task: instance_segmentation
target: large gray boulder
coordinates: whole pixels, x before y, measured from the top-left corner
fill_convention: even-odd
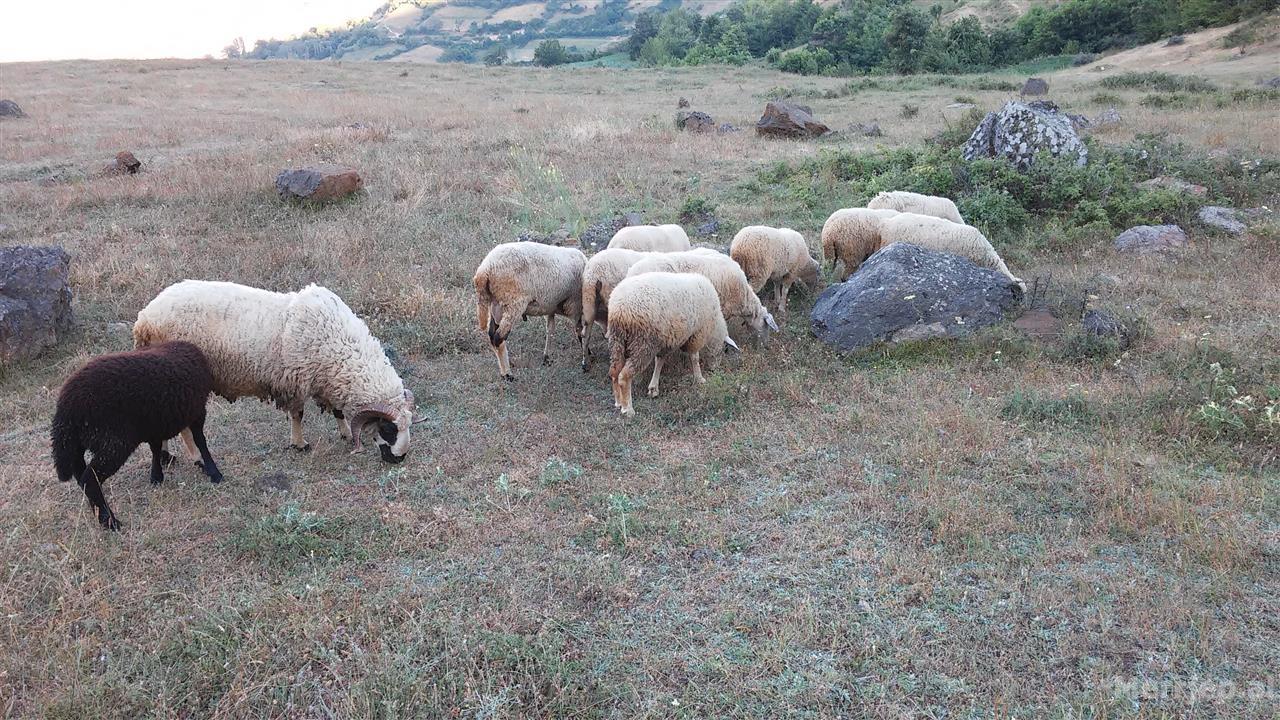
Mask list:
[[[1232,235],[1239,235],[1244,233],[1247,229],[1245,224],[1239,220],[1237,211],[1233,209],[1219,206],[1204,206],[1197,213],[1198,220],[1205,225]]]
[[[903,243],[895,243],[870,256],[846,282],[830,286],[820,295],[811,313],[812,330],[821,341],[844,353],[858,352],[881,342],[893,343],[942,337],[960,337],[980,328],[1004,321],[1007,313],[1021,304],[1022,291],[1005,276],[993,270],[982,268],[959,256],[934,251]]]
[[[69,256],[61,247],[17,247],[0,248],[0,365],[33,358],[45,349],[57,343],[71,328],[73,321],[71,304],[72,296],[69,284]]]
[[[963,156],[967,160],[983,157],[1003,157],[1014,163],[1020,170],[1029,168],[1038,152],[1047,149],[1052,155],[1074,158],[1077,165],[1084,166],[1087,161],[1088,149],[1080,139],[1069,117],[1059,111],[1056,105],[1048,101],[1035,101],[1028,103],[1009,101],[1001,110],[987,114],[969,138],[963,149]]]
[[[4,99],[0,101],[0,117],[6,117],[23,118],[27,117],[26,113],[12,100]]]
[[[1187,246],[1188,240],[1183,230],[1178,225],[1169,225],[1147,226],[1131,227],[1115,238],[1114,245],[1117,251],[1140,255],[1167,255],[1181,250]]]

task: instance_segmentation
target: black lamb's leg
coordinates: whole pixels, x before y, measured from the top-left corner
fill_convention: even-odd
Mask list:
[[[152,453],[152,462],[150,474],[150,481],[152,485],[160,485],[164,480],[163,465],[169,462],[168,453],[164,449],[164,442],[149,442],[148,444]]]
[[[201,456],[200,466],[213,483],[220,483],[224,478],[212,457],[208,448],[206,439],[203,432],[203,418],[198,422],[193,424],[190,428],[193,440]]]
[[[99,523],[106,529],[115,530],[120,529],[120,524],[107,504],[102,491],[102,484],[120,468],[132,453],[132,449],[110,448],[99,454],[95,452],[95,456],[83,473],[79,476],[78,481],[90,503],[97,511]]]

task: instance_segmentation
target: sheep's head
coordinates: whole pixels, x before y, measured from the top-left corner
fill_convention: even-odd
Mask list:
[[[398,463],[403,461],[407,455],[410,441],[410,427],[415,421],[413,417],[415,402],[413,393],[406,388],[401,399],[394,402],[379,403],[363,406],[357,409],[351,420],[352,435],[354,439],[354,452],[362,452],[361,433],[365,426],[371,423],[376,423],[375,439],[379,448],[382,460],[389,463]]]
[[[810,292],[814,292],[821,287],[821,267],[818,261],[810,257],[800,272],[798,279],[804,285],[806,290]]]
[[[758,334],[763,335],[766,327],[771,330],[777,332],[779,329],[774,318],[762,304],[757,303],[751,315],[745,319],[746,323]]]

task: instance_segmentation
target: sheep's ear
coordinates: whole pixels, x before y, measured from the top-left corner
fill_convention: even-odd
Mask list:
[[[767,325],[772,331],[777,332],[779,331],[779,327],[776,322],[771,313],[766,311],[764,318]]]
[[[731,348],[736,351],[741,352],[741,349],[733,339],[726,334],[724,341],[727,348]]]

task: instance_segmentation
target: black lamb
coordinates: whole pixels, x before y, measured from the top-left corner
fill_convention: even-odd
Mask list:
[[[214,484],[224,479],[210,454],[203,434],[207,399],[213,388],[212,372],[204,355],[194,344],[177,340],[133,351],[95,357],[66,381],[60,392],[51,431],[54,464],[60,482],[76,477],[104,527],[115,531],[120,525],[104,499],[101,485],[123,465],[138,446],[146,442],[152,451],[151,482],[158,485],[164,479],[162,465],[169,458],[163,443],[188,428],[201,459],[198,463]],[[86,465],[85,450],[93,455]]]

